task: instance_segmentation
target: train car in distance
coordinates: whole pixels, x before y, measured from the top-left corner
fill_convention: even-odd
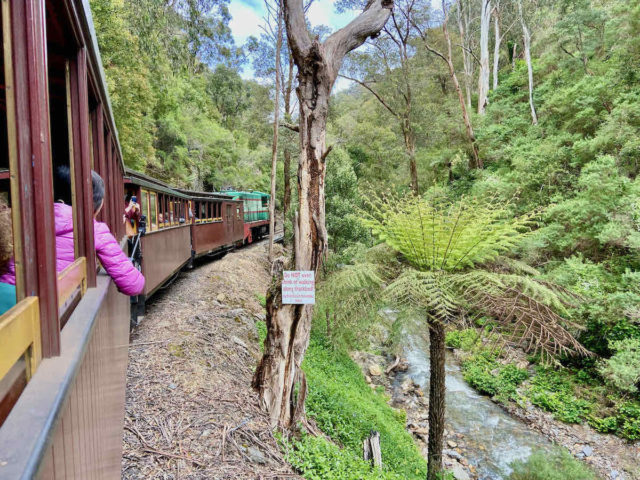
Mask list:
[[[226,194],[207,192],[199,192],[187,190],[178,190],[182,193],[189,196],[189,210],[191,218],[191,254],[193,259],[207,255],[218,255],[236,246],[242,245],[244,229],[243,222],[243,203]]]
[[[233,199],[242,201],[244,210],[244,243],[248,244],[259,240],[269,233],[269,215],[270,195],[259,191],[244,191],[226,190],[219,193],[230,195]]]

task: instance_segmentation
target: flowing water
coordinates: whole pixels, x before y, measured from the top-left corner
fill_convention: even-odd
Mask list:
[[[508,478],[512,470],[509,464],[515,460],[524,460],[536,449],[550,450],[553,446],[544,436],[527,428],[523,423],[513,418],[500,407],[487,398],[475,392],[464,380],[460,369],[452,358],[448,356],[446,364],[446,422],[453,431],[464,435],[465,448],[463,453],[470,464],[476,467],[480,479],[495,480]],[[406,333],[405,355],[410,366],[407,372],[398,376],[397,381],[401,382],[408,377],[421,386],[422,390],[428,393],[429,368],[428,343],[418,335]]]

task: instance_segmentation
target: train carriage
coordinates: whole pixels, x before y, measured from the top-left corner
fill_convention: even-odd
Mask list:
[[[193,258],[197,258],[206,255],[213,255],[221,253],[242,244],[244,228],[243,221],[243,203],[234,199],[228,195],[216,193],[181,190],[182,193],[189,195],[189,208],[192,213],[191,234],[191,245]]]
[[[13,221],[16,305],[0,317],[0,479],[63,478],[117,478],[120,473],[124,411],[124,396],[129,330],[129,298],[119,293],[110,278],[98,270],[94,245],[91,171],[92,167],[105,179],[106,203],[99,217],[119,240],[125,235],[122,220],[123,164],[87,0],[40,0],[18,1],[2,0],[1,18],[0,103],[0,191],[10,205]],[[56,188],[52,175],[57,166],[71,169],[71,192],[64,198],[73,208],[74,262],[62,272],[56,272],[54,201],[63,196]]]
[[[227,190],[222,192],[236,200],[242,201],[244,214],[244,243],[249,244],[262,238],[268,234],[269,228],[269,215],[270,195],[259,191],[241,191]]]
[[[140,265],[146,280],[144,296],[149,297],[169,279],[191,261],[191,249],[189,207],[189,197],[183,193],[170,187],[165,183],[143,174],[127,169],[124,181],[124,196],[123,209],[130,198],[135,197],[145,219],[144,226],[144,234],[138,238],[136,234],[141,232],[134,230],[131,234],[130,256],[137,257],[138,251],[142,254]]]

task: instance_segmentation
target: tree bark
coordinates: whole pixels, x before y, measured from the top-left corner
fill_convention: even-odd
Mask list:
[[[490,78],[489,59],[489,33],[491,13],[491,0],[481,0],[482,3],[480,21],[481,19],[480,38],[480,61],[478,83],[478,113],[484,115],[487,107]]]
[[[493,13],[494,23],[494,47],[493,70],[493,90],[497,89],[499,80],[498,79],[500,48],[502,37],[501,39],[500,24],[500,5],[499,0],[496,0],[496,2]]]
[[[325,198],[326,124],[331,90],[346,54],[361,45],[369,37],[378,33],[387,21],[394,3],[388,0],[372,0],[363,12],[345,27],[332,34],[324,43],[312,38],[306,24],[302,0],[284,0],[284,15],[290,49],[298,70],[299,136],[301,148],[298,165],[298,210],[294,222],[294,244],[293,269],[318,272],[327,251],[327,234],[325,224]],[[304,402],[306,395],[306,381],[301,365],[308,345],[312,310],[312,305],[283,305],[281,294],[282,273],[279,268],[276,272],[267,297],[267,333],[263,356],[258,365],[252,384],[258,392],[261,404],[269,413],[272,425],[291,430],[304,413]]]
[[[413,193],[417,195],[419,193],[418,174],[415,156],[415,135],[411,126],[409,118],[404,118],[402,128],[406,151],[409,158],[410,176],[410,186]]]
[[[442,457],[445,417],[445,394],[446,390],[445,381],[445,330],[442,322],[429,320],[430,342],[429,348],[430,358],[429,407],[428,462],[428,480],[437,480],[442,470]]]
[[[522,6],[522,1],[518,0],[518,12],[523,34],[524,51],[524,55],[527,67],[528,77],[529,99],[532,121],[533,125],[538,125],[538,120],[533,97],[533,73],[530,48],[531,46],[531,35],[523,15]]]
[[[472,109],[471,92],[471,80],[473,76],[473,59],[470,50],[470,38],[468,34],[468,31],[470,27],[470,6],[464,0],[460,0],[457,4],[458,12],[458,24],[461,43],[461,48],[463,61],[465,92],[466,92],[467,108]],[[463,6],[466,5],[466,10]]]
[[[271,196],[269,206],[270,223],[269,224],[269,237],[268,258],[270,262],[273,261],[273,251],[275,228],[276,181],[278,143],[279,125],[280,99],[281,52],[283,35],[282,28],[283,16],[282,5],[278,1],[277,28],[277,34],[275,58],[275,89],[274,112],[272,151],[271,180],[270,191]]]

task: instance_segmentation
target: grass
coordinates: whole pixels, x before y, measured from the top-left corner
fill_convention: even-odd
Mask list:
[[[404,411],[391,408],[387,403],[388,399],[385,394],[374,390],[367,384],[359,367],[346,353],[334,350],[323,337],[315,334],[311,341],[303,366],[308,381],[309,389],[306,406],[308,415],[316,420],[318,425],[333,441],[342,446],[343,454],[358,460],[362,454],[362,443],[372,430],[380,431],[382,456],[386,471],[399,475],[404,479],[423,479],[426,475],[426,464],[412,438],[405,428],[406,415]]]

